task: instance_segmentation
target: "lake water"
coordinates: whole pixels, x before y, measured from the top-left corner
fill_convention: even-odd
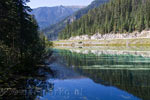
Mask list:
[[[65,50],[61,49],[54,49],[54,52],[51,58],[54,61],[49,65],[54,72],[54,76],[47,79],[46,82],[52,84],[52,86],[50,87],[45,87],[48,89],[44,90],[43,89],[42,95],[37,95],[36,98],[38,100],[150,100],[150,52],[148,51],[143,51],[115,50],[93,49],[88,49],[84,48],[86,49],[69,49]]]

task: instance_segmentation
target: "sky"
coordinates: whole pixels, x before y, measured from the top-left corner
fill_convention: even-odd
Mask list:
[[[48,7],[57,6],[62,5],[66,6],[77,5],[81,6],[80,5],[82,6],[86,6],[90,4],[93,0],[30,0],[30,2],[26,4],[32,8],[43,7],[47,6]]]

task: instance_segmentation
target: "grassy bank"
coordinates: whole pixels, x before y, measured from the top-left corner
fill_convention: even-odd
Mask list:
[[[61,46],[65,47],[66,46],[77,47],[81,47],[96,46],[150,46],[150,38],[135,38],[133,39],[119,39],[103,40],[77,40],[69,41],[67,40],[53,41],[53,45],[54,47]]]

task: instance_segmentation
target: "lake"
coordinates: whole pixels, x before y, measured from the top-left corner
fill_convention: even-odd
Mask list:
[[[145,47],[140,47],[136,48],[134,47],[130,48],[118,47],[108,48],[102,47],[98,48],[93,47],[83,48],[71,48],[60,48],[52,49],[53,53],[46,61],[47,67],[41,67],[37,70],[36,67],[26,66],[20,65],[16,67],[12,67],[8,68],[0,67],[0,100],[150,100],[150,51]],[[20,68],[22,75],[18,71]],[[17,72],[20,74],[16,74],[16,70]]]
[[[53,62],[49,65],[50,67],[54,72],[54,76],[49,77],[46,81],[46,84],[51,84],[51,87],[44,87],[47,89],[42,90],[42,93],[40,95],[36,95],[36,100],[150,100],[150,53],[149,51],[141,50],[121,50],[123,49],[118,50],[110,49],[112,50],[101,48],[96,49],[92,48],[70,48],[64,49],[60,48],[62,49],[54,49],[53,52],[51,59]]]

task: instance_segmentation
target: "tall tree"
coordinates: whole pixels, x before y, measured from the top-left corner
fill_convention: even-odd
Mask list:
[[[96,8],[89,11],[88,14],[84,15],[83,17],[76,21],[71,24],[70,24],[63,30],[70,30],[69,32],[63,31],[62,30],[62,34],[64,34],[68,37],[63,38],[61,37],[62,35],[59,36],[60,39],[67,39],[73,36],[88,34],[94,34],[97,32],[101,33],[102,34],[106,34],[111,32],[114,33],[120,33],[137,31],[141,31],[145,29],[150,29],[150,7],[147,5],[150,5],[150,1],[148,0],[111,0],[111,1]],[[72,29],[71,28],[71,27],[76,27]],[[69,35],[67,34],[71,34],[71,36]]]

